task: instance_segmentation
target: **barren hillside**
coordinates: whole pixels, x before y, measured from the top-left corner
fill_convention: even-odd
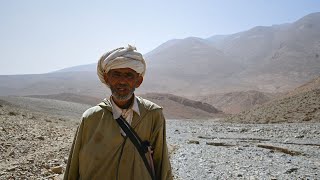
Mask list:
[[[52,116],[58,116],[67,117],[70,119],[74,119],[79,120],[83,112],[87,109],[91,107],[90,105],[70,102],[57,100],[49,99],[36,98],[26,97],[21,97],[10,96],[6,97],[0,97],[0,99],[2,99],[20,108],[36,112],[40,112],[48,114]]]
[[[320,89],[316,89],[301,93],[295,95],[274,100],[252,109],[247,111],[241,112],[240,114],[229,117],[227,121],[235,122],[248,123],[271,123],[294,122],[320,122]]]
[[[214,107],[206,103],[200,102],[201,101],[196,101],[181,97],[169,94],[164,94],[151,93],[142,95],[141,96],[156,103],[164,108],[164,113],[166,118],[173,119],[210,119],[224,116],[223,112],[220,111]]]
[[[316,78],[298,87],[291,91],[287,94],[289,96],[305,92],[316,89],[320,89],[320,76]]]

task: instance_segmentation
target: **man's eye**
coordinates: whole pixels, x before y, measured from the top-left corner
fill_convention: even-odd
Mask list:
[[[135,78],[134,77],[134,75],[130,73],[128,73],[127,75],[126,73],[126,78],[131,79]]]
[[[113,75],[111,76],[117,78],[121,76],[122,75],[115,73],[110,74]]]

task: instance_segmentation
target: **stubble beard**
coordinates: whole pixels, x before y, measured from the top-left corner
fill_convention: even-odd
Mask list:
[[[116,88],[110,87],[112,94],[112,96],[116,99],[120,101],[126,101],[130,99],[134,93],[135,89],[136,88],[132,88],[130,92],[126,95],[122,95],[118,94],[116,90],[114,89]]]

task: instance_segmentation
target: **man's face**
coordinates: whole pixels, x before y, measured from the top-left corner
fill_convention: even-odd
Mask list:
[[[110,87],[113,97],[117,99],[118,100],[125,101],[130,99],[135,90],[135,88],[138,88],[141,84],[143,80],[143,77],[133,70],[129,68],[121,68],[119,69],[114,69],[110,70],[107,74],[107,77],[105,74],[105,80]]]

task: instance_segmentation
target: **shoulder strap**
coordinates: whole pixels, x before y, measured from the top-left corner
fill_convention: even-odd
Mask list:
[[[121,116],[117,119],[116,120],[117,122],[123,131],[124,131],[131,141],[135,146],[139,153],[149,173],[152,178],[152,180],[155,180],[155,175],[154,171],[148,162],[148,161],[145,155],[148,151],[150,144],[148,141],[142,141],[126,120]]]

